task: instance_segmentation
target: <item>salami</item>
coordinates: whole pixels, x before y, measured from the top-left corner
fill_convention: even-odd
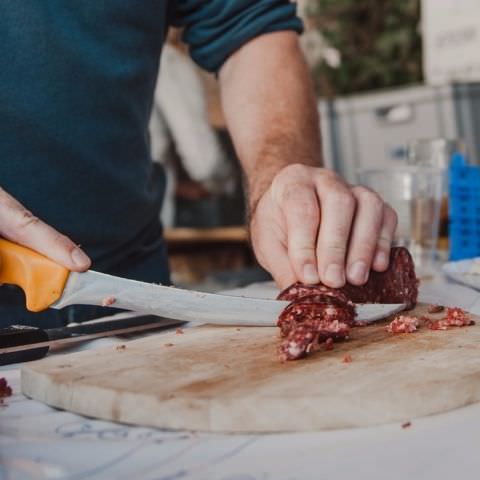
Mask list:
[[[321,284],[315,285],[307,285],[297,282],[284,290],[278,295],[277,300],[294,301],[307,297],[318,296],[327,296],[338,300],[346,304],[348,303],[353,305],[353,302],[350,301],[345,293],[340,289],[334,289]]]
[[[301,358],[314,351],[318,350],[322,344],[329,348],[333,347],[333,342],[341,341],[348,338],[350,328],[359,324],[355,322],[356,313],[354,303],[405,303],[411,309],[416,303],[418,292],[418,281],[416,277],[412,257],[404,247],[392,248],[389,268],[384,273],[371,272],[367,283],[360,287],[347,284],[338,290],[322,284],[310,285],[295,283],[281,292],[276,298],[291,302],[279,316],[278,323],[282,340],[279,350],[281,360],[293,360]],[[399,325],[392,327],[396,330],[402,328],[406,331],[414,328],[412,321],[408,327],[405,321],[403,327]]]
[[[323,342],[328,350],[333,341],[339,341],[348,338],[349,326],[346,324],[337,320],[333,321],[326,321],[310,319],[303,322],[290,325],[290,329],[284,331],[285,338],[282,342],[279,349],[279,353],[281,360],[295,360],[303,357],[319,348]]]
[[[304,288],[300,286],[297,291],[300,297],[291,302],[280,315],[277,324],[280,329],[280,334],[284,339],[280,346],[279,352],[281,360],[293,360],[301,358],[318,349],[323,343],[328,350],[334,341],[341,341],[348,337],[350,327],[354,324],[355,310],[353,303],[348,300],[343,293],[337,294],[321,289]],[[289,298],[293,298],[289,292]]]
[[[344,299],[356,303],[405,303],[410,310],[415,306],[418,294],[418,281],[415,274],[414,264],[411,255],[405,247],[393,247],[391,251],[389,268],[384,272],[371,271],[367,283],[361,287],[348,284],[339,289],[332,289],[322,284],[310,286],[297,283],[287,288],[279,294],[278,299],[290,301],[316,293],[321,293]]]

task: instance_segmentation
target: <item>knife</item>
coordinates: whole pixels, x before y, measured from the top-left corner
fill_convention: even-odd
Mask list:
[[[181,321],[166,319],[151,315],[142,317],[130,312],[128,313],[120,313],[112,316],[57,328],[43,329],[36,327],[20,325],[14,325],[0,329],[0,366],[9,364],[36,360],[45,357],[51,347],[56,347],[109,336],[129,334],[174,327],[184,324]]]
[[[141,282],[114,276],[90,270],[82,273],[73,272],[36,252],[0,238],[0,282],[16,285],[22,288],[25,293],[27,309],[35,312],[50,308],[60,309],[69,305],[82,304],[112,307],[186,321],[226,325],[276,326],[278,316],[290,302],[282,301],[206,293]],[[403,304],[366,304],[357,306],[357,321],[370,322],[384,318],[405,308]]]

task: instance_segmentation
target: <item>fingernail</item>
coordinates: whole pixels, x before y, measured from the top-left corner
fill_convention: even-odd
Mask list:
[[[388,262],[389,260],[387,256],[383,251],[380,251],[376,254],[374,262],[377,266],[384,267],[386,268],[388,266]]]
[[[76,247],[71,253],[71,257],[75,265],[81,268],[86,267],[90,264],[90,260],[89,258],[80,248]]]
[[[326,283],[330,286],[334,288],[340,287],[344,285],[345,281],[345,277],[343,268],[337,264],[330,264],[326,269],[324,278]]]
[[[350,266],[348,271],[348,275],[350,280],[357,284],[363,284],[367,281],[368,275],[368,268],[365,262],[361,261],[357,261]]]
[[[318,283],[320,279],[319,280],[318,272],[314,265],[310,264],[306,264],[304,267],[303,271],[303,275],[305,283],[310,284],[314,284]]]

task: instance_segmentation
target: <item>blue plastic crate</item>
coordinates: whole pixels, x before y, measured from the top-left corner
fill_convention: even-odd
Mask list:
[[[450,260],[458,260],[480,256],[480,167],[468,165],[463,156],[459,154],[455,154],[452,159],[451,166],[449,170],[449,210],[450,224],[449,228],[450,248]]]

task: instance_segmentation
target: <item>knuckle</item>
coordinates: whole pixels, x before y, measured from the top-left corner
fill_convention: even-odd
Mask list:
[[[300,178],[304,178],[309,175],[308,173],[309,167],[303,164],[297,163],[293,163],[283,167],[276,177],[278,179],[284,180],[288,180]]]
[[[352,245],[352,256],[364,259],[370,259],[377,245],[377,238],[362,239],[356,242],[355,245]]]
[[[324,247],[319,250],[320,255],[321,254],[327,253],[331,256],[334,255],[340,257],[345,255],[346,251],[346,245],[343,244],[339,242],[327,242]]]
[[[378,238],[377,245],[377,249],[382,251],[384,252],[388,252],[390,248],[391,242],[391,238],[385,236],[381,236]]]
[[[310,260],[315,257],[315,247],[312,245],[293,245],[289,250],[289,255],[294,261],[302,263],[305,261]]]
[[[294,197],[298,196],[298,193],[299,185],[295,183],[289,182],[287,182],[282,185],[281,185],[279,194],[281,203],[289,203]]]
[[[33,226],[38,225],[40,221],[41,220],[37,217],[31,212],[27,210],[23,210],[20,214],[18,219],[17,228],[20,230],[26,230]]]
[[[343,222],[340,222],[335,225],[332,225],[328,234],[328,238],[324,241],[328,245],[341,245],[345,247],[347,240],[350,236],[351,230],[351,223],[348,224]]]
[[[345,209],[349,210],[354,209],[356,205],[356,201],[353,195],[348,190],[340,189],[335,195],[331,195],[333,200],[339,209]]]
[[[370,207],[368,208],[374,208],[379,210],[384,208],[384,202],[381,196],[377,193],[365,187],[356,187],[355,193],[359,201],[360,202],[364,203]]]
[[[358,196],[362,196],[361,195],[371,191],[369,188],[362,185],[356,185],[351,188],[351,189],[354,194]]]
[[[280,193],[280,200],[281,204],[284,204],[288,212],[296,216],[303,218],[313,218],[318,216],[318,205],[316,195],[312,187],[302,183],[286,183],[283,187]]]
[[[319,178],[325,181],[334,183],[335,182],[343,182],[335,171],[328,169],[324,168],[324,169],[319,170],[317,176],[318,174]]]
[[[314,222],[318,222],[319,216],[318,206],[314,203],[310,201],[304,201],[298,204],[298,215],[301,219],[310,223]]]

